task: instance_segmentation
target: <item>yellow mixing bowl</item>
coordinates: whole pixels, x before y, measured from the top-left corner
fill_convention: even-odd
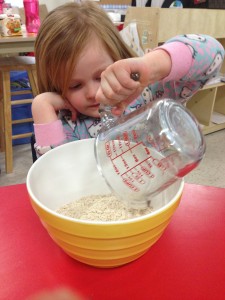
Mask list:
[[[178,181],[152,200],[151,204],[155,210],[150,214],[125,221],[104,222],[84,221],[64,216],[55,212],[59,207],[67,203],[88,195],[95,195],[111,193],[104,180],[98,171],[94,155],[94,139],[87,139],[66,144],[58,147],[50,151],[41,157],[33,164],[28,173],[27,180],[27,187],[32,206],[52,239],[70,256],[77,260],[86,264],[102,268],[116,267],[133,261],[141,256],[160,238],[168,224],[180,201],[184,186],[184,180]]]

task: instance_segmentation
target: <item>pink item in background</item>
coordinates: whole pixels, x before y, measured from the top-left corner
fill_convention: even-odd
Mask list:
[[[0,0],[0,14],[4,13],[3,12],[3,6],[4,0]]]
[[[3,15],[4,14],[12,14],[12,7],[10,3],[7,3],[3,1],[2,6]]]
[[[39,8],[39,1],[37,0],[23,0],[24,9],[25,13],[26,27],[27,32],[32,33],[37,33],[39,29],[40,25]]]

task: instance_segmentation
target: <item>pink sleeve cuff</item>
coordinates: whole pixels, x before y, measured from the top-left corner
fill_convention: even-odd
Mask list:
[[[37,145],[44,147],[44,146],[57,145],[62,143],[66,138],[65,134],[63,130],[63,126],[61,121],[60,120],[56,120],[56,121],[50,123],[44,124],[34,124],[34,129],[35,137]]]
[[[186,45],[180,42],[172,42],[163,45],[155,49],[162,49],[166,51],[167,51],[171,58],[172,64],[172,66],[171,71],[169,75],[163,79],[163,82],[167,82],[173,80],[178,80],[187,74],[192,64],[193,58],[192,59],[192,54],[190,48]]]

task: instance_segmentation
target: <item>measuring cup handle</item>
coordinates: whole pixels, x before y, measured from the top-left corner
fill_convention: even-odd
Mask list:
[[[113,107],[109,105],[100,104],[99,108],[99,112],[102,124],[103,130],[107,130],[113,127],[115,122],[117,119],[117,117],[112,114],[112,109]],[[134,81],[138,81],[140,78],[140,74],[137,72],[132,72],[130,76]]]

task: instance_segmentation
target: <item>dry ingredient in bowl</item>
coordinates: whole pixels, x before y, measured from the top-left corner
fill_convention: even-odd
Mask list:
[[[105,195],[93,195],[87,196],[71,202],[63,206],[56,210],[57,213],[70,217],[83,220],[98,221],[112,221],[125,220],[145,215],[150,213],[154,210],[150,207],[141,210],[139,209],[128,208],[124,203],[111,194]]]

